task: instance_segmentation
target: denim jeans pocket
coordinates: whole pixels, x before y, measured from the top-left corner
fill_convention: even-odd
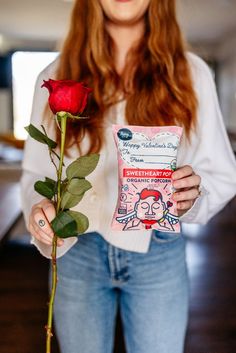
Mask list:
[[[154,241],[155,242],[162,244],[170,243],[175,241],[179,239],[182,236],[181,233],[162,232],[160,232],[162,231],[153,230],[152,234],[152,238]]]

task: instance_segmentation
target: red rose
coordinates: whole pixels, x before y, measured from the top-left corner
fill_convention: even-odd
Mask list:
[[[79,83],[75,81],[71,80],[55,80],[49,79],[48,81],[43,80],[45,81],[41,87],[46,87],[49,92],[49,97],[48,102],[51,109],[54,114],[63,111],[71,114],[76,116],[82,113],[87,105],[88,94],[93,90],[84,86],[83,83]]]

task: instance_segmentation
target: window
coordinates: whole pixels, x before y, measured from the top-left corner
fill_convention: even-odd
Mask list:
[[[38,52],[20,51],[16,51],[12,56],[12,79],[13,101],[13,116],[14,136],[18,139],[24,139],[28,136],[23,126],[27,126],[29,124],[35,83],[38,75],[41,71],[57,57],[58,53],[56,52]]]

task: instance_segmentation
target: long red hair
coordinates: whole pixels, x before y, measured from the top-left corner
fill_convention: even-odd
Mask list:
[[[197,99],[193,87],[183,39],[176,18],[175,0],[167,0],[163,1],[151,0],[145,19],[146,24],[144,35],[138,44],[129,51],[124,71],[119,76],[114,65],[114,44],[104,25],[104,14],[98,0],[76,0],[73,8],[69,32],[60,55],[58,68],[56,76],[57,79],[70,79],[84,82],[94,90],[84,115],[89,115],[89,119],[69,123],[68,130],[69,141],[66,146],[68,150],[71,145],[75,144],[79,147],[85,133],[90,139],[90,146],[88,152],[98,152],[102,147],[104,140],[104,122],[105,114],[108,108],[119,101],[121,91],[126,101],[126,108],[125,112],[127,123],[131,125],[158,126],[178,124],[184,128],[186,135],[189,139],[191,130],[196,124]]]

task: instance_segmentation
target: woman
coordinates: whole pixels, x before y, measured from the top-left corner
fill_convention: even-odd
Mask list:
[[[193,54],[186,53],[176,19],[174,0],[76,0],[72,16],[70,30],[59,59],[44,70],[37,80],[31,121],[39,126],[44,116],[47,92],[39,89],[43,79],[53,78],[83,81],[93,88],[93,98],[87,113],[90,117],[80,125],[71,125],[69,130],[70,142],[67,146],[68,155],[65,164],[82,154],[94,151],[100,151],[99,165],[90,177],[93,188],[77,207],[90,218],[89,232],[80,236],[77,244],[75,238],[60,240],[58,250],[58,265],[59,279],[55,307],[55,325],[62,353],[112,353],[115,318],[119,304],[124,331],[127,353],[183,353],[188,311],[188,281],[185,258],[185,242],[184,237],[155,231],[114,232],[109,228],[117,197],[117,168],[116,153],[110,126],[113,122],[134,125],[181,125],[185,130],[179,151],[177,169],[173,174],[173,180],[176,191],[172,197],[176,200],[181,221],[189,223],[205,223],[222,208],[235,194],[236,169],[234,159],[224,127],[211,74],[205,63]],[[47,200],[42,200],[33,190],[33,181],[43,176],[54,177],[54,171],[48,160],[47,150],[29,138],[25,150],[22,183],[22,197],[25,216],[33,241],[44,256],[50,257],[53,232],[48,224],[55,216],[54,206]],[[55,134],[54,128],[50,125],[51,135]]]

